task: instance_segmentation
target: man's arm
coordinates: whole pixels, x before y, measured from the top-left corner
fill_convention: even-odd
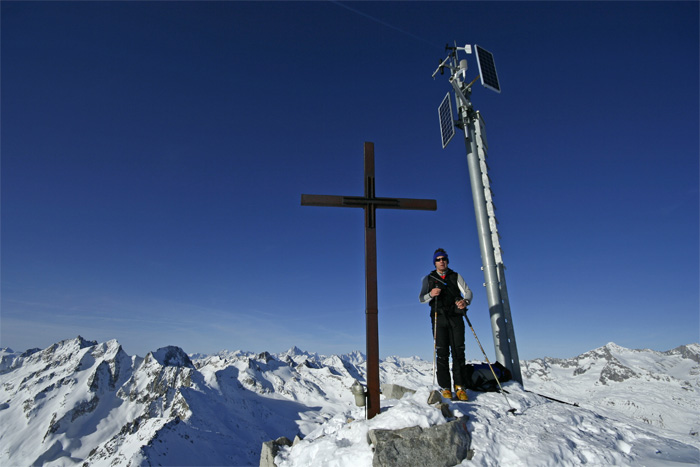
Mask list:
[[[429,302],[432,300],[432,296],[430,294],[430,288],[428,277],[427,275],[423,277],[422,282],[421,289],[419,297],[419,301],[424,304]]]
[[[471,303],[473,296],[472,292],[469,288],[461,275],[462,274],[457,273],[457,283],[460,290],[467,305]]]

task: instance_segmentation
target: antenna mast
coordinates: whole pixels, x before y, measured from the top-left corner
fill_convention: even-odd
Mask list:
[[[468,64],[466,59],[458,60],[458,51],[472,55],[472,46],[468,44],[463,47],[457,47],[456,42],[454,47],[446,45],[447,57],[440,64],[433,74],[433,79],[439,72],[442,76],[446,68],[450,73],[449,81],[455,96],[458,118],[456,123],[453,119],[449,91],[438,108],[439,113],[443,148],[447,145],[454,135],[454,126],[458,127],[464,131],[468,165],[482,261],[494,342],[494,346],[497,360],[510,371],[514,379],[522,385],[522,377],[506,285],[505,273],[492,193],[486,160],[488,147],[486,139],[484,121],[479,111],[474,110],[470,100],[472,85],[480,78],[483,86],[499,93],[501,91],[492,54],[478,45],[474,47],[480,74],[466,85],[466,77]]]

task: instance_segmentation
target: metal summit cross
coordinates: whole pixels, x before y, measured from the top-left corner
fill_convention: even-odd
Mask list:
[[[435,200],[426,199],[380,198],[375,197],[375,181],[374,144],[370,142],[364,142],[364,197],[301,194],[301,206],[351,207],[363,208],[365,212],[365,255],[366,277],[366,318],[367,380],[368,405],[367,418],[372,418],[380,412],[380,406],[378,334],[377,276],[376,257],[376,209],[381,208],[390,209],[437,210],[437,204]]]

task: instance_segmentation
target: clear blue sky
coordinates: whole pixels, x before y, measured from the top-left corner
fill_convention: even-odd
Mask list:
[[[363,141],[375,142],[377,196],[437,199],[437,212],[379,210],[378,219],[380,354],[433,358],[428,307],[417,302],[421,277],[432,269],[432,250],[443,246],[476,295],[468,313],[491,359],[493,347],[464,146],[459,136],[442,150],[436,109],[449,88],[447,76],[431,78],[448,42],[478,44],[493,52],[503,90],[499,95],[477,85],[471,99],[486,121],[490,168],[520,358],[573,356],[611,341],[627,347],[663,350],[699,340],[699,113],[698,2],[381,2],[340,3],[232,2],[1,2],[2,50],[2,304],[0,344],[20,351],[80,335],[95,340],[118,339],[128,353],[141,355],[166,345],[177,345],[190,353],[222,350],[283,351],[292,346],[324,354],[365,351],[363,210],[301,207],[300,194],[362,195]],[[467,358],[481,359],[481,353],[468,330]],[[477,76],[475,60],[470,57],[470,77]]]

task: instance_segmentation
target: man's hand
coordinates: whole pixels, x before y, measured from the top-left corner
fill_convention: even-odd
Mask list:
[[[467,306],[466,300],[462,299],[457,301],[456,302],[457,307],[461,310],[466,310]]]
[[[437,287],[435,288],[433,288],[430,292],[431,297],[435,297],[439,295],[441,293],[441,289]]]

